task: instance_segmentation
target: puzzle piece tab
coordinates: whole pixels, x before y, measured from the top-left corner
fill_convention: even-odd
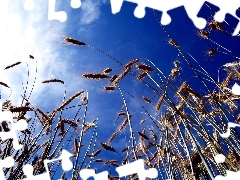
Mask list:
[[[0,123],[4,121],[8,121],[10,122],[12,127],[10,131],[6,132],[0,132],[0,136],[2,140],[4,140],[12,138],[13,140],[13,148],[17,150],[22,148],[23,146],[19,144],[18,137],[16,131],[22,131],[27,129],[28,125],[26,121],[27,120],[20,120],[16,122],[13,121],[12,113],[9,111],[2,111],[2,104],[0,101]]]
[[[145,180],[147,178],[152,178],[150,179],[157,178],[158,176],[158,171],[154,168],[149,168],[147,171],[144,167],[144,160],[142,159],[140,159],[136,161],[122,166],[116,168],[117,173],[118,171],[119,177],[122,177],[127,176],[132,174],[137,173],[139,180]]]
[[[163,25],[167,25],[171,22],[171,18],[167,12],[174,9],[178,7],[184,6],[185,9],[189,18],[193,21],[194,25],[199,29],[204,29],[207,23],[206,20],[197,16],[200,10],[206,1],[202,0],[170,0],[172,1],[166,0],[125,0],[126,1],[137,4],[137,6],[134,12],[135,17],[139,18],[143,18],[145,15],[145,9],[146,7],[154,9],[162,12],[161,24]],[[215,14],[214,19],[219,22],[223,22],[227,13],[230,14],[237,19],[240,20],[240,18],[236,15],[236,11],[240,5],[240,0],[209,0],[206,2],[208,2],[220,8],[220,11],[219,11]],[[121,9],[124,0],[114,0],[110,0],[111,4],[112,12],[114,14],[118,13]],[[233,36],[237,35],[240,29],[240,22],[233,33]]]
[[[96,170],[90,169],[82,169],[79,173],[80,176],[83,180],[87,180],[88,178],[93,177],[94,179],[95,180],[107,180],[108,178],[108,171],[104,171],[100,173],[96,174],[95,171]]]
[[[47,164],[56,161],[61,160],[62,168],[64,171],[68,171],[72,169],[73,165],[69,158],[73,155],[66,150],[63,149],[59,158],[54,159],[50,160],[44,160],[44,166],[46,170],[46,172],[35,176],[33,174],[33,166],[31,164],[27,164],[23,166],[23,172],[28,177],[23,179],[25,180],[51,180],[50,177],[50,173]]]

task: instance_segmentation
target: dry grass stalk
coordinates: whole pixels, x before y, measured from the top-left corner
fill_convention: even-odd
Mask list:
[[[112,142],[112,141],[119,133],[119,131],[116,131],[116,133],[115,131],[109,139],[108,142]]]
[[[115,163],[108,163],[111,165],[115,167],[119,167],[119,165]],[[117,176],[116,175],[116,177],[117,177]]]
[[[118,76],[119,75],[113,75],[110,79],[111,84]]]
[[[221,83],[220,87],[222,90],[226,90],[225,89],[229,84],[233,76],[233,73],[231,72],[229,73],[228,74],[225,80]]]
[[[87,127],[91,127],[89,128],[93,127],[96,127],[97,126],[96,123],[97,119],[95,119],[91,122],[86,123],[82,124]]]
[[[144,96],[141,98],[146,102],[150,104],[151,104],[151,100]]]
[[[21,106],[19,107],[13,107],[9,109],[11,112],[23,112],[21,111],[25,112],[28,111],[32,111],[33,109],[27,106]]]
[[[140,123],[140,125],[144,123],[145,121],[146,120],[141,120]]]
[[[142,132],[138,132],[138,134],[142,137],[147,140],[149,140],[149,138]]]
[[[60,111],[62,109],[67,105],[74,99],[82,94],[84,91],[79,91],[81,92],[78,92],[72,96],[65,102],[64,103],[54,110],[54,112]]]
[[[122,124],[120,126],[118,130],[119,131],[120,131],[127,125],[128,121],[128,117],[126,117]],[[129,117],[129,120],[132,116],[131,114]]]
[[[216,21],[213,21],[209,23],[210,29],[212,30],[216,30],[225,31],[225,29],[220,23]]]
[[[106,143],[100,143],[101,146],[106,150],[116,152],[114,148]]]
[[[178,89],[176,93],[177,94],[181,93],[181,92],[187,88],[188,86],[187,82],[185,80],[185,83],[184,81]]]
[[[157,140],[157,136],[152,129],[151,131],[150,129],[150,134],[151,136],[154,140],[155,142]]]
[[[179,68],[179,66],[180,62],[177,60],[176,59],[173,63],[175,68]]]
[[[128,146],[121,151],[124,152],[128,150],[129,148],[129,146]]]
[[[46,120],[48,120],[48,117],[41,109],[37,108],[36,111],[38,111],[42,116],[42,118],[40,120],[41,124],[44,125]]]
[[[49,128],[51,128],[51,124],[47,124],[46,129],[46,135],[48,135],[49,134],[51,129]]]
[[[115,90],[117,88],[114,86],[106,86],[105,85],[104,90],[111,91]]]
[[[82,76],[86,77],[84,78],[95,79],[100,79],[111,78],[105,74],[99,73],[95,73],[97,74],[83,74]]]
[[[129,68],[139,61],[139,59],[135,59],[131,61],[124,65],[124,68],[127,69]]]
[[[177,77],[178,76],[180,72],[179,68],[173,68],[171,71],[170,77],[171,76],[173,78]]]
[[[124,70],[113,82],[112,81],[113,85],[115,85],[116,86],[124,76],[125,76],[130,72],[131,68],[132,67],[128,67],[125,69]]]
[[[103,74],[107,74],[111,72],[113,70],[110,68],[106,68],[103,70]]]
[[[140,64],[135,66],[137,67],[137,68],[144,71],[151,72],[154,70],[149,66],[145,64]]]
[[[89,154],[86,155],[89,157],[96,157],[99,153],[100,155],[101,150],[100,149],[96,151],[89,155]]]
[[[15,66],[21,64],[21,62],[17,62],[4,68],[4,70],[6,70]]]
[[[158,111],[159,111],[161,105],[166,95],[167,94],[163,94],[159,99],[155,107],[155,110]]]
[[[176,109],[179,111],[182,111],[183,105],[184,107],[185,102],[186,101],[182,100],[177,104],[179,105],[176,105]]]
[[[137,77],[137,79],[141,80],[142,79],[147,76],[147,72],[143,71],[145,72],[140,73]]]
[[[173,46],[178,47],[179,47],[179,44],[175,42],[172,38],[169,38],[168,43]]]
[[[219,50],[215,48],[211,48],[208,52],[207,50],[207,54],[210,56],[211,56],[215,55],[218,51]]]
[[[83,134],[87,132],[90,128],[95,127],[97,127],[96,123],[95,125],[96,120],[95,118],[92,122],[88,123],[84,123],[83,126]]]
[[[2,82],[0,82],[0,85],[2,85],[8,88],[10,88],[6,83]]]
[[[227,63],[222,66],[226,67],[240,67],[240,61],[236,62],[238,61],[235,62]]]
[[[64,123],[68,124],[74,128],[76,132],[77,133],[78,133],[77,126],[78,125],[74,122],[67,119],[62,119],[61,121]],[[63,132],[64,132],[64,131],[63,130]]]
[[[30,55],[29,54],[29,58],[34,59],[34,56]]]
[[[66,43],[75,45],[82,46],[87,45],[83,42],[69,37],[65,37],[65,39],[64,39]]]
[[[63,84],[64,84],[64,81],[59,79],[52,79],[48,80],[42,81],[42,83],[46,83],[55,82],[59,82]]]
[[[9,132],[10,130],[8,126],[8,123],[6,121],[2,121],[1,125],[2,123],[2,127],[4,131],[5,132]]]
[[[205,39],[210,39],[210,37],[209,33],[203,30],[200,30],[199,32],[199,36],[200,36]]]
[[[187,88],[186,86],[186,89],[189,93],[190,94],[196,97],[200,98],[201,97],[200,94],[199,94],[193,90],[188,86]]]
[[[120,112],[119,111],[118,116],[125,116],[128,115],[124,112]]]
[[[96,159],[95,162],[103,162],[103,160],[101,159]]]
[[[80,94],[79,98],[81,101],[85,101],[87,98],[85,94],[83,93],[81,94]]]

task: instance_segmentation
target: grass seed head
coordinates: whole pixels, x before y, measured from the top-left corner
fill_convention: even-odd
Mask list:
[[[116,86],[122,79],[124,76],[125,76],[130,72],[131,68],[132,67],[128,67],[126,68],[125,68],[123,72],[112,82],[114,86],[115,85]]]
[[[112,142],[112,141],[119,133],[119,131],[116,131],[116,133],[115,131],[109,139],[108,142]]]
[[[6,83],[2,82],[0,82],[0,85],[4,86],[8,88],[10,88]]]
[[[144,123],[145,121],[146,120],[141,120],[140,123],[140,125]]]
[[[137,133],[142,137],[147,140],[149,140],[149,139],[144,133],[140,132]]]
[[[144,71],[151,72],[154,70],[149,66],[145,64],[140,64],[135,66],[137,67],[137,68]]]
[[[4,68],[4,70],[9,69],[17,65],[21,64],[21,62],[17,62]]]
[[[151,104],[151,100],[144,96],[141,98],[146,102],[150,104]]]
[[[167,94],[163,94],[159,99],[155,107],[155,110],[158,111],[159,111],[161,105],[166,95]]]
[[[95,79],[100,79],[111,78],[105,74],[99,73],[95,73],[97,74],[83,74],[82,76],[86,77],[84,78]]]
[[[105,85],[104,90],[111,91],[115,90],[117,88],[114,86],[106,86]]]
[[[116,152],[114,148],[106,143],[100,143],[101,146],[106,150]]]
[[[63,84],[64,84],[64,81],[59,79],[52,79],[48,80],[42,81],[42,83],[46,83],[55,82],[59,82]]]
[[[212,30],[216,30],[225,31],[226,29],[221,25],[222,24],[216,21],[213,21],[209,23],[210,29]]]
[[[203,30],[200,30],[199,32],[199,36],[200,36],[205,39],[210,39],[210,37],[209,33]]]
[[[110,68],[105,68],[103,71],[104,74],[107,74],[111,72],[113,70]]]
[[[170,75],[173,79],[178,76],[180,72],[179,68],[174,68],[171,70],[171,74]]]
[[[142,79],[147,76],[147,72],[143,71],[145,72],[143,72],[137,76],[137,79],[141,80]]]
[[[66,43],[75,45],[82,46],[87,45],[83,42],[69,37],[66,37],[65,40]]]
[[[207,54],[210,56],[216,55],[215,54],[219,51],[217,49],[213,48],[211,48],[208,52],[207,50]]]
[[[132,66],[139,61],[139,59],[135,59],[131,61],[124,65],[125,70],[126,69]]]
[[[168,43],[173,46],[178,47],[179,47],[179,44],[175,42],[172,38],[169,38]]]
[[[29,58],[34,59],[34,56],[30,55],[29,54]]]
[[[128,115],[124,112],[120,112],[119,111],[118,116],[125,116]]]
[[[118,76],[119,75],[113,75],[110,79],[111,84]]]
[[[179,66],[180,62],[177,60],[176,59],[173,63],[175,68],[179,68]]]

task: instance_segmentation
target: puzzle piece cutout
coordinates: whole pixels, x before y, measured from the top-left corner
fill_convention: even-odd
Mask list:
[[[136,161],[130,163],[116,168],[117,173],[118,171],[119,177],[122,177],[136,173],[137,173],[139,180],[145,180],[147,178],[152,178],[150,179],[157,178],[158,176],[158,171],[154,168],[149,168],[147,171],[144,167],[144,160],[142,159],[140,159]]]
[[[12,127],[10,131],[6,132],[0,132],[0,136],[2,140],[11,139],[12,137],[13,141],[13,148],[17,150],[22,148],[24,146],[20,144],[19,145],[18,138],[16,131],[22,131],[27,129],[28,128],[28,124],[27,124],[26,120],[20,120],[16,122],[13,121],[12,113],[9,111],[2,111],[2,104],[0,101],[0,123],[4,121],[8,121],[10,122]]]
[[[195,1],[191,0],[170,0],[172,1],[166,0],[125,0],[126,1],[137,4],[137,6],[134,11],[134,13],[135,17],[139,18],[143,18],[145,15],[145,9],[146,7],[154,9],[162,12],[161,24],[163,25],[167,25],[171,22],[171,18],[168,13],[169,10],[172,10],[178,7],[184,6],[185,9],[189,18],[193,21],[194,25],[199,29],[202,29],[206,27],[207,21],[203,18],[197,16],[200,10],[206,1],[204,0],[199,0]],[[207,2],[219,7],[221,9],[214,15],[214,19],[219,22],[223,22],[227,13],[230,14],[237,19],[240,20],[240,18],[236,15],[236,11],[239,6],[240,8],[240,0],[208,0]],[[114,0],[110,0],[112,12],[114,14],[120,12],[124,0]],[[237,35],[240,29],[240,23],[239,23],[236,28],[233,34],[233,37]]]
[[[57,0],[48,0],[48,19],[49,21],[53,20],[57,20],[61,22],[65,22],[67,19],[67,13],[64,11],[55,11],[56,1]],[[80,7],[81,5],[81,0],[71,0],[70,5],[72,8],[76,9]]]
[[[13,166],[14,165],[14,161],[13,157],[9,156],[10,157],[6,157],[4,160],[0,160],[0,179],[3,180],[5,179],[3,168],[9,168]]]
[[[96,170],[90,169],[82,169],[79,173],[80,176],[83,180],[87,180],[88,178],[93,177],[94,179],[95,180],[107,180],[108,178],[108,171],[104,171],[100,173],[96,174],[95,171]]]
[[[62,160],[62,168],[64,171],[68,171],[72,169],[73,167],[73,165],[70,159],[69,158],[73,156],[73,155],[66,150],[63,149],[59,158],[54,159],[50,160],[44,160],[44,166],[46,170],[46,172],[35,176],[33,174],[33,166],[31,164],[27,164],[23,166],[23,172],[28,177],[23,179],[25,180],[51,180],[50,177],[50,173],[47,164],[55,161]]]

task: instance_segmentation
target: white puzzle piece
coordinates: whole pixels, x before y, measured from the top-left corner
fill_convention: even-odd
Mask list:
[[[240,20],[240,18],[236,15],[236,11],[240,5],[240,0],[207,0],[209,1],[201,0],[166,0],[125,0],[125,1],[137,4],[137,6],[134,12],[135,17],[139,18],[143,18],[145,15],[145,8],[150,8],[162,12],[161,24],[163,25],[167,25],[171,22],[171,18],[168,14],[167,12],[176,8],[179,7],[183,6],[185,9],[188,16],[193,22],[195,26],[199,29],[201,29],[205,28],[206,24],[206,20],[197,16],[200,10],[205,2],[208,2],[220,8],[220,11],[219,11],[215,14],[214,19],[219,22],[223,22],[227,13],[231,15],[237,19]],[[120,12],[124,0],[110,0],[111,4],[112,12],[114,14]],[[233,33],[233,36],[237,35],[240,30],[240,22]]]

